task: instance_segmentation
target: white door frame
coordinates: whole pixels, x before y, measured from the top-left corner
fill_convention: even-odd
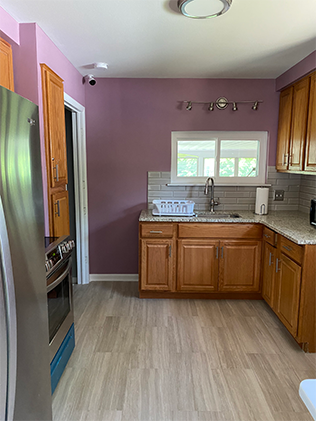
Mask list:
[[[76,221],[76,232],[77,242],[76,246],[77,264],[77,280],[78,284],[89,284],[89,252],[88,229],[88,205],[87,182],[86,153],[86,140],[85,117],[85,107],[69,96],[68,94],[64,93],[64,104],[72,113],[73,150],[74,168],[75,207]]]

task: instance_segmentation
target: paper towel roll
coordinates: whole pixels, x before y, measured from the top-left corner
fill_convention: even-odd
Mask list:
[[[258,187],[256,191],[256,196],[255,213],[261,215],[267,214],[268,212],[268,204],[269,192],[269,188],[262,188]]]

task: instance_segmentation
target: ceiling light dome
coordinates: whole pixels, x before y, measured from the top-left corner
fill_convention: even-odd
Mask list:
[[[232,0],[178,0],[178,7],[184,16],[196,19],[204,19],[216,17],[221,15],[228,11],[232,3]]]

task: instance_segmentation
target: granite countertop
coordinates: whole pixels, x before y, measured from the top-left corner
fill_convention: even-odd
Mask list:
[[[227,213],[231,214],[236,213],[240,215],[240,218],[231,218],[219,219],[213,218],[209,219],[205,217],[202,218],[197,216],[192,217],[178,216],[153,216],[151,210],[143,210],[140,215],[139,220],[141,222],[166,222],[211,223],[260,223],[264,225],[294,242],[301,245],[310,244],[316,244],[316,228],[310,225],[308,214],[295,211],[272,211],[267,215],[257,215],[250,211],[235,211],[217,212],[220,213]]]

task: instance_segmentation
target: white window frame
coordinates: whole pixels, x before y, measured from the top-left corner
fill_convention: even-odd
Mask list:
[[[178,185],[195,185],[204,184],[207,176],[189,177],[177,177],[178,141],[189,141],[212,140],[216,140],[215,153],[215,169],[214,182],[218,185],[244,185],[253,186],[264,185],[266,182],[268,145],[268,131],[209,131],[205,132],[195,131],[178,132],[171,132],[171,184]],[[259,150],[258,169],[258,175],[255,177],[219,177],[220,148],[220,140],[233,140],[240,141],[255,140],[259,141],[260,146]]]

